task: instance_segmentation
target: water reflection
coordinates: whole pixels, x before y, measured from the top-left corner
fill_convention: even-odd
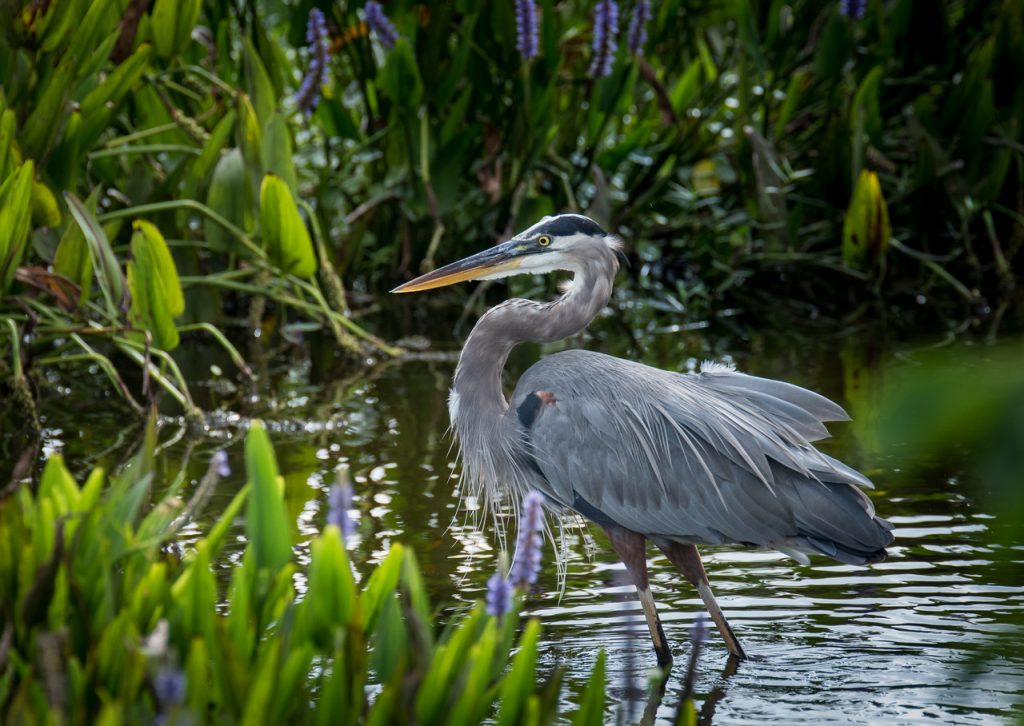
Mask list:
[[[966,470],[924,466],[927,476],[906,474],[915,462],[878,453],[869,428],[834,426],[836,436],[822,448],[868,473],[875,482],[877,509],[897,526],[890,560],[870,568],[842,565],[820,558],[805,568],[779,554],[707,547],[705,561],[715,592],[751,658],[737,667],[714,631],[702,657],[695,687],[701,723],[909,723],[929,719],[961,723],[992,723],[1020,714],[1024,697],[1024,590],[1005,568],[1022,564],[1024,552],[992,541],[993,513],[978,509]],[[330,342],[312,340],[301,349],[288,349],[265,364],[271,392],[252,400],[244,390],[226,401],[234,413],[211,416],[207,437],[196,439],[173,417],[164,418],[162,466],[198,482],[214,449],[227,448],[234,474],[219,485],[200,520],[181,529],[178,547],[184,551],[202,534],[240,485],[243,466],[239,441],[251,415],[266,418],[277,448],[289,510],[298,532],[300,554],[325,521],[327,492],[337,466],[348,467],[354,487],[359,531],[353,542],[356,569],[362,578],[397,539],[415,548],[433,599],[453,616],[481,597],[498,555],[496,541],[459,514],[458,477],[450,462],[446,397],[455,359],[450,355],[429,354],[373,367],[369,373],[340,375]],[[613,708],[623,723],[670,723],[674,717],[693,619],[704,610],[699,597],[661,555],[650,552],[651,585],[677,662],[660,700],[648,701],[648,684],[655,661],[639,604],[600,531],[569,525],[564,531],[566,575],[564,591],[547,550],[545,571],[527,612],[543,621],[542,668],[567,667],[566,705],[580,691],[600,648],[606,650]],[[618,334],[618,323],[604,319],[584,345],[679,370],[729,351],[746,372],[786,379],[824,393],[850,408],[861,426],[871,424],[886,366],[897,365],[883,340],[872,336],[869,343],[832,331],[808,339],[786,330],[741,337],[708,329],[653,334],[640,355],[637,342]],[[101,413],[81,436],[54,435],[48,445],[65,448],[73,467],[92,465],[85,453],[113,446],[101,459],[117,459],[120,421]],[[511,364],[513,377],[539,355],[536,345],[517,348]],[[184,364],[191,379],[202,379],[214,359],[204,352]],[[222,567],[238,558],[242,545],[240,529]],[[53,421],[50,430],[75,431],[70,422]],[[450,325],[435,336],[450,337]]]

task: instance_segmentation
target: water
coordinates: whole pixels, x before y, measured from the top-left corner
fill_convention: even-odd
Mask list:
[[[1024,589],[1019,572],[1024,546],[977,494],[985,489],[960,451],[938,462],[909,452],[885,453],[872,439],[871,427],[888,378],[912,359],[915,346],[870,330],[854,333],[823,323],[812,331],[770,330],[753,333],[731,325],[673,327],[670,316],[633,309],[626,325],[646,328],[638,341],[623,334],[622,316],[612,314],[596,324],[590,338],[571,342],[683,371],[701,359],[731,356],[743,371],[792,381],[819,391],[845,405],[862,426],[838,425],[824,449],[866,472],[877,483],[873,498],[880,513],[895,523],[896,542],[887,561],[869,568],[846,566],[821,558],[804,567],[779,554],[723,547],[702,550],[714,590],[751,659],[732,669],[718,634],[711,632],[696,682],[698,708],[707,723],[1002,723],[1024,716]],[[338,465],[347,466],[355,487],[360,526],[353,557],[361,577],[399,540],[415,548],[434,602],[448,605],[446,613],[455,616],[481,595],[496,562],[495,542],[456,517],[455,470],[448,452],[446,395],[454,365],[451,321],[438,322],[433,310],[412,307],[391,311],[397,332],[430,334],[442,347],[406,361],[382,364],[352,375],[338,369],[330,342],[317,339],[302,347],[281,349],[262,362],[266,382],[258,396],[220,384],[198,386],[207,407],[222,404],[236,413],[211,415],[209,437],[194,440],[173,415],[162,419],[163,467],[197,480],[215,448],[226,447],[234,470],[198,521],[184,530],[176,546],[183,551],[202,534],[243,481],[241,440],[249,416],[264,417],[273,433],[301,551],[324,522],[327,488]],[[702,607],[699,598],[663,557],[650,553],[652,588],[677,662],[660,709],[647,703],[646,683],[655,659],[639,606],[619,564],[596,529],[568,528],[564,593],[547,549],[545,573],[527,611],[543,621],[542,664],[568,666],[566,704],[580,691],[600,648],[608,653],[609,719],[670,723],[689,651],[689,631]],[[49,448],[62,448],[73,468],[87,469],[99,449],[108,465],[127,454],[137,434],[103,406],[87,411],[49,403]],[[230,366],[208,348],[182,355],[189,380],[208,379],[211,364]],[[516,350],[510,365],[512,379],[542,352],[534,345]],[[221,567],[236,561],[244,544],[240,530]]]

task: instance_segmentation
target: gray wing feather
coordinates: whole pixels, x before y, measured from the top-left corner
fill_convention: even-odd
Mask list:
[[[870,500],[853,485],[870,486],[870,480],[848,466],[816,450],[811,443],[829,435],[822,422],[849,419],[842,408],[822,396],[790,384],[749,376],[719,367],[699,374],[677,374],[588,351],[567,351],[541,360],[522,376],[511,401],[510,417],[530,393],[547,390],[555,399],[521,430],[526,452],[544,478],[538,485],[552,498],[571,508],[581,500],[614,522],[648,536],[690,542],[719,543],[734,542],[779,548],[787,552],[819,551],[847,563],[877,561],[891,539],[888,523],[876,518]]]

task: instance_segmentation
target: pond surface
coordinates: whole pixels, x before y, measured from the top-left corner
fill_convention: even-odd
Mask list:
[[[850,331],[830,323],[803,330],[744,330],[737,324],[685,325],[671,314],[621,304],[594,325],[587,337],[567,342],[685,371],[704,358],[732,359],[744,372],[783,379],[817,390],[847,407],[857,423],[836,425],[822,448],[867,473],[877,485],[872,495],[880,514],[894,523],[896,539],[888,560],[872,567],[845,566],[821,557],[804,567],[779,554],[724,547],[702,549],[712,586],[751,659],[732,671],[719,635],[712,631],[702,656],[696,686],[698,707],[705,723],[1004,723],[1024,715],[1024,590],[1018,570],[1024,557],[1021,539],[980,502],[963,452],[953,452],[947,461],[921,461],[918,454],[881,454],[870,430],[887,381],[923,344],[890,339],[876,327]],[[286,346],[256,364],[264,380],[254,392],[223,382],[210,371],[231,366],[207,348],[182,351],[182,364],[202,395],[204,407],[224,406],[235,413],[211,414],[208,435],[194,439],[173,415],[162,419],[163,467],[198,480],[213,450],[225,446],[234,468],[200,520],[184,530],[177,544],[183,551],[202,534],[243,481],[241,439],[249,416],[260,415],[272,430],[300,543],[306,543],[324,523],[327,490],[339,465],[347,468],[355,488],[360,532],[352,544],[356,566],[363,577],[397,539],[415,548],[434,602],[453,615],[480,597],[499,557],[494,539],[477,531],[457,515],[457,470],[449,454],[447,392],[455,362],[455,324],[441,312],[458,308],[453,299],[440,296],[384,312],[398,335],[423,334],[438,343],[406,360],[379,363],[357,373],[345,373],[330,342],[312,338],[303,345]],[[526,610],[543,621],[542,661],[549,668],[560,662],[568,668],[566,702],[581,689],[600,648],[608,653],[609,720],[671,723],[689,648],[689,632],[702,606],[696,594],[660,554],[649,552],[653,592],[677,660],[661,707],[646,709],[646,685],[655,658],[635,593],[597,528],[568,527],[565,535],[567,570],[563,589],[548,545],[542,579]],[[127,455],[137,435],[122,412],[75,393],[64,403],[48,401],[48,447],[63,448],[71,466],[81,471],[93,464],[86,454],[104,450],[106,461]],[[542,354],[558,347],[522,346],[513,353],[509,381]],[[227,569],[243,547],[241,529],[223,567]],[[634,337],[623,332],[639,321],[645,331]]]

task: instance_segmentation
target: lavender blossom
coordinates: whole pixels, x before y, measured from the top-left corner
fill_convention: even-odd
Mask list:
[[[343,471],[339,470],[337,477],[337,483],[330,488],[328,496],[328,506],[327,523],[338,527],[346,539],[355,532],[355,524],[349,513],[353,506],[353,491]]]
[[[160,668],[153,678],[153,689],[162,711],[165,711],[184,702],[187,685],[186,677],[182,671],[169,665],[165,665]]]
[[[597,79],[610,76],[617,46],[616,36],[619,12],[616,0],[599,0],[594,12],[594,23],[592,47],[594,55],[588,73],[592,78]]]
[[[376,36],[385,50],[391,50],[398,40],[400,36],[394,26],[386,16],[380,3],[373,0],[369,0],[365,6],[366,19],[369,26]]]
[[[504,615],[511,609],[512,603],[512,586],[511,582],[499,573],[495,573],[488,581],[485,604],[487,613],[492,616],[496,617],[500,617]]]
[[[862,19],[865,13],[867,0],[840,0],[840,12],[847,17],[856,20]]]
[[[643,47],[647,40],[647,33],[646,26],[651,17],[651,8],[649,0],[638,0],[634,8],[630,23],[628,30],[628,47],[631,53],[638,55],[643,55]]]
[[[527,588],[536,583],[540,568],[542,541],[541,532],[543,523],[542,494],[532,490],[524,499],[522,515],[520,520],[515,557],[510,575],[511,580],[517,588]]]
[[[538,55],[539,45],[537,15],[537,10],[533,0],[515,0],[515,8],[517,37],[516,46],[524,61],[529,61]]]
[[[329,55],[328,50],[328,37],[324,15],[320,9],[314,7],[309,14],[307,29],[307,41],[311,56],[311,62],[298,91],[295,96],[296,105],[308,116],[312,114],[320,100],[321,89],[325,82]]]
[[[211,459],[211,464],[214,468],[218,476],[222,477],[226,477],[230,476],[231,472],[227,454],[224,450],[217,450]]]

